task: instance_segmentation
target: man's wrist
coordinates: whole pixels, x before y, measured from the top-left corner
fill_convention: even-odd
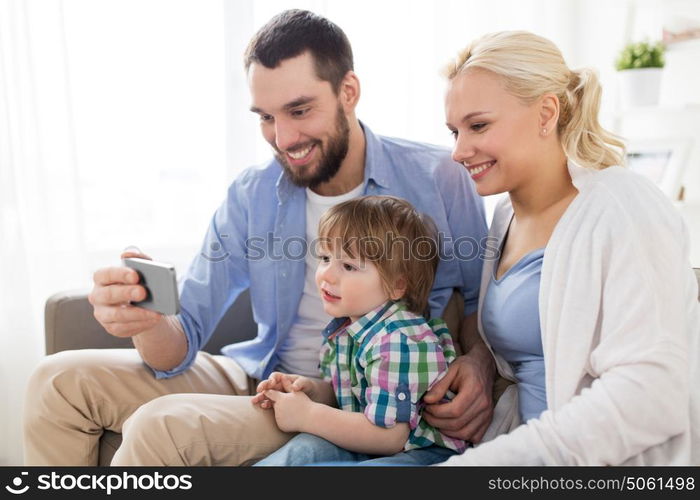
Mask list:
[[[488,355],[490,358],[490,353],[486,345],[482,342],[478,342],[471,345],[469,350],[465,352],[465,356],[468,356],[477,358],[481,358],[485,359]]]
[[[171,316],[162,316],[156,325],[132,337],[132,341],[143,361],[155,370],[166,371],[173,369],[182,363],[188,353],[188,342],[181,324],[176,315]]]
[[[175,315],[167,316],[169,315],[161,315],[157,322],[151,327],[143,331],[136,334],[131,338],[148,339],[159,336],[168,336],[178,332],[184,334],[184,330],[177,316]]]
[[[468,352],[464,354],[464,357],[469,359],[484,369],[487,374],[493,379],[495,377],[496,369],[495,361],[491,352],[482,341],[474,344]]]

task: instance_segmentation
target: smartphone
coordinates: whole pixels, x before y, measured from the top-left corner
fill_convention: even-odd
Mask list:
[[[137,302],[130,302],[134,305],[158,312],[167,315],[173,315],[179,313],[180,309],[175,270],[172,265],[139,258],[127,258],[122,260],[125,266],[134,269],[139,275],[139,284],[145,287],[147,295],[144,300]]]

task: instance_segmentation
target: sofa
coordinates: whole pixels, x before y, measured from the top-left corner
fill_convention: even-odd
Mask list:
[[[56,293],[47,300],[45,308],[45,343],[47,355],[67,350],[77,349],[112,348],[133,348],[131,340],[127,338],[118,338],[108,334],[94,318],[92,308],[87,299],[88,290],[79,290]],[[220,321],[211,337],[202,350],[216,355],[224,345],[255,338],[257,327],[253,319],[249,293],[247,291],[240,295]],[[100,440],[99,465],[108,465],[121,442],[121,435],[107,430]],[[462,303],[459,294],[454,294],[446,310],[445,318],[452,332],[461,321],[460,313],[462,309]],[[504,379],[498,379],[494,388],[494,398],[498,397],[509,383]],[[700,301],[700,268],[695,268],[695,273],[698,280]],[[458,355],[460,349],[457,343]]]
[[[45,347],[47,355],[67,350],[105,348],[133,348],[132,339],[114,337],[106,332],[93,316],[93,308],[87,299],[88,290],[76,290],[57,293],[48,298],[45,307]],[[208,342],[201,350],[218,355],[222,346],[254,338],[258,327],[253,320],[249,293],[247,291],[240,295],[221,320]],[[99,465],[109,465],[114,454],[121,443],[121,435],[107,430],[100,439],[99,456]]]

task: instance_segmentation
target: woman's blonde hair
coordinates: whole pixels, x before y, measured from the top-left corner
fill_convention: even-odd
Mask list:
[[[551,41],[526,31],[504,31],[486,35],[473,41],[444,71],[449,81],[471,69],[477,68],[489,71],[501,77],[508,92],[528,104],[546,94],[555,94],[560,101],[560,113],[557,130],[562,146],[568,158],[582,166],[597,169],[623,164],[625,148],[620,138],[602,128],[598,121],[601,93],[601,88],[597,75],[592,69],[586,68],[572,71],[568,68],[560,51]]]
[[[341,250],[354,259],[372,261],[377,268],[385,291],[389,296],[393,295],[397,279],[402,278],[405,282],[405,291],[402,298],[408,310],[420,315],[427,314],[428,301],[439,259],[437,232],[432,219],[419,213],[407,200],[391,196],[364,196],[335,205],[323,214],[319,223],[319,242],[321,249],[333,251]]]

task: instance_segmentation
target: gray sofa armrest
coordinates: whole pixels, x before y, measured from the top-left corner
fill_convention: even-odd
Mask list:
[[[118,338],[108,334],[93,316],[93,308],[87,299],[88,290],[72,290],[57,293],[48,298],[45,307],[45,345],[47,354],[52,354],[66,350],[93,348],[117,348],[132,347],[131,339],[125,338]]]
[[[88,290],[63,291],[53,295],[47,301],[45,307],[45,340],[46,354],[52,354],[66,350],[96,348],[128,348],[133,347],[131,339],[114,337],[106,332],[93,316],[93,308],[87,300]],[[212,336],[202,350],[218,355],[222,346],[254,338],[258,328],[253,319],[249,293],[247,291],[241,294],[224,316],[217,326]]]

